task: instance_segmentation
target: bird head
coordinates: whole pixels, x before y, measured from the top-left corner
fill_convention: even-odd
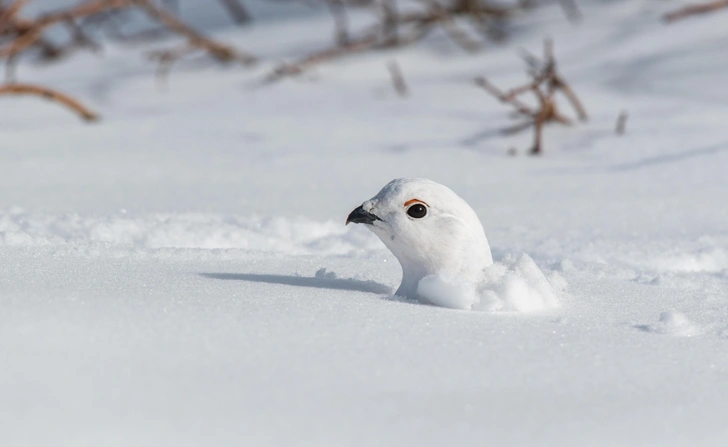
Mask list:
[[[450,189],[433,181],[416,179],[397,179],[390,182],[375,196],[351,212],[345,223],[362,223],[378,236],[399,261],[403,271],[403,281],[395,294],[417,299],[417,285],[422,278],[429,275],[445,274],[467,281],[473,281],[492,261],[490,249],[482,226],[476,214],[466,202]]]

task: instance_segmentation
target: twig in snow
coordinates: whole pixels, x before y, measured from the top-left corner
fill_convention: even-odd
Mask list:
[[[33,20],[17,19],[17,6],[12,14],[8,13],[14,6],[23,0],[19,0],[3,13],[3,17],[8,16],[8,24],[3,23],[3,27],[8,28],[17,35],[10,42],[0,47],[0,58],[7,58],[20,53],[34,46],[42,45],[43,35],[47,29],[58,24],[64,23],[72,26],[76,33],[79,28],[75,25],[75,21],[121,9],[134,9],[139,10],[171,31],[186,38],[189,44],[206,51],[216,59],[222,62],[237,61],[247,64],[254,62],[255,58],[245,53],[206,37],[182,21],[169,11],[157,7],[149,0],[90,0],[64,10],[44,14]]]
[[[439,27],[455,42],[467,51],[475,51],[482,47],[482,39],[472,35],[461,26],[459,20],[471,22],[478,31],[492,28],[521,8],[520,6],[503,6],[489,0],[448,0],[444,2],[436,0],[418,0],[422,9],[399,12],[396,6],[396,0],[374,0],[381,12],[379,22],[360,33],[349,33],[343,8],[345,0],[327,0],[336,24],[337,45],[333,48],[326,49],[309,55],[297,61],[278,66],[265,78],[268,83],[285,77],[297,75],[317,64],[348,55],[373,50],[404,46],[420,39]]]
[[[691,5],[669,12],[663,16],[663,20],[667,23],[671,23],[678,20],[695,15],[699,15],[709,13],[724,8],[728,8],[728,0],[716,0],[705,3]]]
[[[30,95],[42,97],[61,104],[75,112],[83,119],[87,121],[95,121],[99,119],[99,115],[89,109],[77,100],[63,93],[45,87],[28,84],[6,84],[0,86],[0,95]]]
[[[527,72],[532,79],[529,83],[514,88],[507,92],[503,92],[483,77],[475,78],[475,83],[500,101],[513,107],[519,116],[527,118],[527,120],[501,131],[506,134],[517,133],[530,127],[534,127],[534,142],[530,152],[533,156],[543,152],[542,135],[544,125],[554,121],[570,127],[572,120],[563,115],[558,109],[555,97],[556,92],[560,91],[568,100],[576,112],[581,121],[587,120],[587,114],[581,102],[573,91],[556,69],[556,63],[553,53],[553,44],[548,38],[544,43],[544,53],[543,60],[526,52],[524,56],[527,64]],[[521,101],[518,97],[530,91],[537,98],[538,107],[532,107]]]
[[[0,60],[5,59],[7,80],[13,80],[15,64],[20,56],[32,50],[37,50],[41,58],[45,60],[57,59],[71,50],[84,47],[97,50],[101,47],[85,32],[84,25],[96,23],[114,25],[117,13],[128,11],[137,11],[144,14],[159,25],[163,29],[180,36],[186,40],[186,44],[183,48],[163,51],[151,56],[160,62],[157,72],[157,79],[163,79],[168,75],[171,65],[181,58],[195,51],[206,53],[219,62],[239,62],[243,64],[251,64],[256,60],[253,56],[209,38],[185,23],[169,10],[157,5],[153,0],[86,0],[67,8],[43,13],[32,19],[21,17],[22,9],[31,0],[15,0],[6,7],[0,2]],[[97,115],[86,108],[74,99],[47,87],[23,84],[8,84],[2,86],[1,94],[24,94],[44,97],[65,105],[87,120],[96,119]],[[66,27],[71,37],[69,42],[62,44],[56,44],[46,37],[51,29],[60,26]],[[165,5],[169,6],[178,3],[166,1]],[[231,5],[236,2],[232,0],[225,3]],[[120,35],[119,28],[113,29]]]
[[[408,87],[401,70],[397,62],[393,60],[386,65],[391,76],[392,83],[395,90],[400,97],[406,97],[408,94]]]
[[[621,111],[617,119],[615,130],[616,134],[618,135],[622,135],[625,133],[626,129],[626,123],[628,118],[628,114],[625,110]]]

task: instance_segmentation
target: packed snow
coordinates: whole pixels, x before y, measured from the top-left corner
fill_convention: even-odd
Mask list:
[[[518,17],[508,26],[509,40],[467,55],[441,32],[405,49],[360,54],[322,65],[301,77],[266,86],[261,81],[277,63],[329,45],[333,28],[326,11],[302,5],[265,5],[260,22],[250,27],[230,27],[216,3],[181,1],[183,16],[219,39],[258,54],[262,62],[252,69],[184,61],[173,69],[166,89],[160,89],[142,47],[109,41],[101,54],[78,53],[51,65],[20,61],[18,79],[49,85],[79,97],[103,115],[101,122],[87,126],[59,106],[32,98],[0,98],[0,446],[393,445],[724,446],[728,441],[728,229],[728,138],[725,132],[725,105],[728,100],[728,10],[665,25],[660,15],[684,2],[636,1],[581,1],[583,21],[570,24],[556,4]],[[344,224],[348,213],[392,178],[427,177],[454,189],[474,209],[485,229],[495,261],[482,285],[470,286],[440,275],[424,277],[417,288],[436,307],[392,296],[402,277],[397,259],[364,227]],[[543,157],[526,157],[532,134],[501,135],[498,130],[511,124],[509,109],[471,83],[479,75],[506,89],[526,80],[518,49],[538,52],[546,35],[553,38],[559,70],[585,104],[591,120],[570,127],[546,126]],[[395,59],[411,88],[407,99],[396,96],[385,65]],[[614,124],[622,109],[629,113],[624,136],[615,135]]]
[[[552,282],[549,282],[540,269],[527,254],[523,254],[518,260],[510,259],[495,263],[485,269],[483,279],[476,283],[469,283],[447,275],[430,275],[419,281],[417,289],[424,302],[453,309],[492,311],[519,311],[524,312],[550,309],[558,306],[559,302],[558,292],[563,292],[566,288],[566,280],[557,272],[551,272]]]

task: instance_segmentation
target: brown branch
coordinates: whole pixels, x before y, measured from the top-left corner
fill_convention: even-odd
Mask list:
[[[280,65],[264,79],[266,83],[274,82],[284,77],[297,75],[317,64],[349,54],[359,53],[367,50],[376,47],[379,42],[379,35],[369,35],[343,46],[339,46],[318,52],[310,55],[294,63]]]
[[[500,90],[483,77],[475,78],[475,83],[500,100],[501,102],[510,104],[521,114],[529,116],[534,116],[537,114],[533,109],[521,102],[513,96],[505,93]]]
[[[221,62],[228,62],[237,60],[244,64],[250,64],[254,63],[256,59],[251,55],[237,51],[231,47],[219,43],[204,36],[189,26],[184,23],[172,14],[156,7],[148,0],[128,0],[130,1],[145,11],[150,18],[161,23],[174,32],[188,38],[190,45],[198,47],[207,51]]]
[[[565,95],[572,105],[577,112],[578,116],[581,121],[586,121],[588,118],[587,112],[579,99],[572,89],[560,78],[555,78],[559,81],[553,84]]]
[[[0,15],[0,25],[4,25],[7,22],[13,19],[25,5],[32,0],[16,0],[9,5]]]
[[[582,121],[587,119],[586,111],[577,96],[562,77],[557,73],[552,41],[548,39],[544,41],[543,60],[523,50],[522,55],[527,65],[527,73],[532,77],[531,82],[522,86],[515,87],[506,93],[491,84],[484,78],[477,78],[475,83],[502,102],[511,105],[522,115],[530,116],[531,120],[503,130],[502,133],[514,133],[532,126],[534,130],[534,142],[530,153],[536,155],[542,153],[543,149],[542,135],[544,126],[550,122],[554,122],[569,126],[573,124],[572,120],[559,112],[555,98],[556,91],[561,91],[571,104]],[[518,96],[530,91],[535,95],[538,102],[538,108],[532,108],[519,101]]]
[[[127,8],[132,0],[91,0],[64,11],[49,13],[38,18],[37,20],[29,22],[29,28],[20,33],[20,35],[9,44],[0,49],[0,58],[6,58],[19,53],[36,44],[42,37],[43,32],[48,28],[58,23],[78,19],[110,9]]]
[[[715,0],[705,3],[691,5],[669,12],[662,17],[665,22],[669,23],[692,16],[705,14],[724,8],[728,8],[728,0]]]
[[[28,84],[6,84],[0,86],[0,95],[29,95],[38,96],[61,104],[75,112],[83,119],[87,121],[96,121],[101,117],[73,98],[63,93],[45,87]]]
[[[423,5],[423,9],[401,13],[397,10],[395,0],[379,0],[375,3],[381,8],[380,20],[375,26],[360,33],[358,38],[351,39],[347,30],[347,42],[341,46],[344,34],[343,20],[336,8],[345,0],[327,0],[334,16],[339,44],[334,48],[326,49],[307,56],[295,62],[279,66],[265,78],[265,82],[274,82],[284,77],[297,75],[317,64],[341,57],[369,50],[399,47],[410,44],[422,38],[439,25],[458,45],[469,51],[474,51],[482,47],[482,42],[474,38],[458,23],[457,19],[468,19],[484,26],[491,18],[493,22],[507,18],[522,7],[518,6],[499,7],[490,5],[488,0],[450,0],[446,3],[440,3],[436,0],[417,0]]]
[[[46,29],[58,23],[69,22],[104,12],[107,13],[113,10],[136,7],[142,10],[153,20],[160,23],[170,30],[188,39],[190,45],[194,46],[207,51],[220,62],[227,62],[236,60],[248,65],[255,61],[254,57],[208,38],[184,23],[173,14],[157,7],[148,0],[90,0],[70,9],[46,14],[31,22],[31,26],[9,44],[0,48],[0,58],[10,57],[23,51],[37,43]]]

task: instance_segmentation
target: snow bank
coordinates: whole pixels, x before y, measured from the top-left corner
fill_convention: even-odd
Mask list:
[[[484,280],[477,284],[459,282],[445,275],[434,275],[423,278],[418,285],[418,293],[423,300],[431,304],[448,308],[485,311],[516,311],[525,312],[543,310],[558,307],[559,303],[558,294],[564,291],[567,285],[565,279],[556,272],[550,272],[548,280],[528,254],[523,254],[519,259],[507,258],[488,267],[484,273]]]
[[[30,213],[20,209],[12,209],[7,211],[0,211],[0,246],[88,246],[96,245],[130,247],[150,249],[165,248],[242,249],[278,252],[290,254],[347,254],[357,251],[381,248],[375,238],[365,233],[345,227],[342,222],[325,221],[321,222],[303,218],[273,218],[228,216],[215,214],[193,213],[158,214],[134,216],[123,214],[104,216],[87,216],[75,214]]]

